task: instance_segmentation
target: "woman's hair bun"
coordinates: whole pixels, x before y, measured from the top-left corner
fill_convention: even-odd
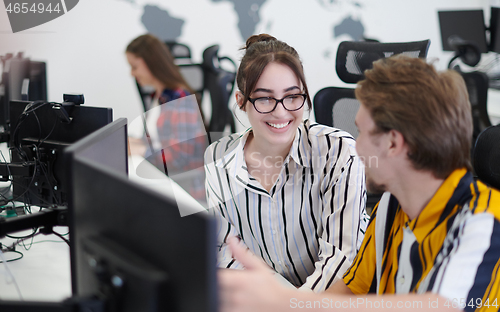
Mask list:
[[[246,47],[245,45],[244,49],[248,49],[251,45],[257,42],[265,42],[278,40],[276,38],[268,34],[260,34],[258,35],[253,35],[248,38],[246,42]]]

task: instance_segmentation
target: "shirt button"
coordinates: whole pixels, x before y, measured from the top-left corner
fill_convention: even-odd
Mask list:
[[[399,281],[400,281],[400,284],[404,284],[405,280],[405,277],[403,277],[405,276],[401,277]]]

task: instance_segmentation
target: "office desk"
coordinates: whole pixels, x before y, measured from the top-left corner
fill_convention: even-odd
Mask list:
[[[55,235],[45,235],[41,234],[33,238],[34,243],[28,251],[21,246],[15,248],[23,253],[23,258],[19,260],[7,263],[7,264],[19,287],[21,298],[14,283],[10,282],[10,278],[4,265],[0,262],[0,300],[51,301],[60,301],[71,296],[71,280],[69,247],[65,242]],[[130,157],[129,162],[129,176],[131,180],[159,192],[175,198],[180,207],[181,214],[185,215],[206,210],[203,206],[155,167],[148,163],[143,163],[143,157]],[[0,243],[10,246],[15,240],[8,238],[2,238]],[[55,227],[56,232],[63,234],[68,232],[68,227]],[[25,236],[31,233],[31,229],[23,232],[12,233],[12,236]],[[143,164],[141,169],[142,177],[136,174],[136,168],[139,164]],[[18,257],[17,253],[5,253],[5,257],[13,258]],[[26,240],[26,245],[29,245],[30,240]]]

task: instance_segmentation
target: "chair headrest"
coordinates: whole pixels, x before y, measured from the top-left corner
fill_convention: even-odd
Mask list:
[[[212,45],[204,50],[203,55],[203,66],[207,69],[215,71],[219,68],[219,56],[218,58],[219,45]]]
[[[500,125],[488,127],[480,133],[476,140],[473,150],[473,167],[478,178],[485,183],[495,188],[500,189]]]
[[[345,41],[340,43],[337,51],[336,64],[336,71],[340,79],[347,83],[356,83],[364,78],[364,70],[372,68],[372,62],[381,58],[389,57],[395,54],[404,54],[414,57],[426,58],[430,42],[430,40],[423,40],[423,41],[388,43],[368,41]]]

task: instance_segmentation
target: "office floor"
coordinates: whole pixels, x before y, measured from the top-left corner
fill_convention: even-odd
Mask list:
[[[71,296],[71,278],[70,269],[69,246],[60,238],[54,234],[48,235],[41,234],[31,239],[24,240],[24,244],[17,245],[15,250],[23,254],[21,259],[5,263],[0,263],[0,300],[33,301],[41,301],[50,302],[63,300]],[[20,257],[20,254],[13,252],[4,252],[3,255],[7,261]],[[10,238],[4,238],[0,240],[3,246],[10,246],[18,240]],[[31,230],[13,233],[12,236],[19,237],[29,235]],[[67,227],[56,227],[55,230],[61,234],[66,234],[68,230]]]

